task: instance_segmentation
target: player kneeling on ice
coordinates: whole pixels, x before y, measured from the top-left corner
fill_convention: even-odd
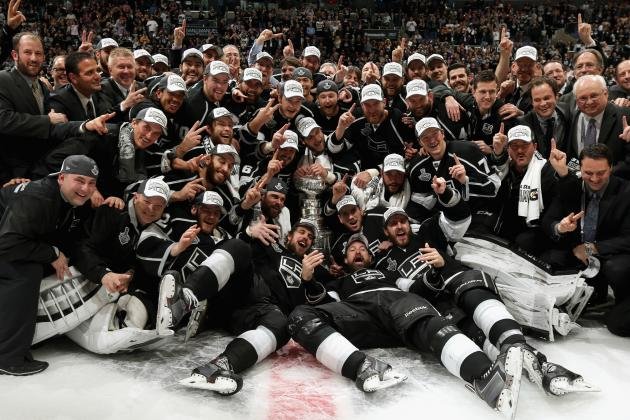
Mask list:
[[[230,342],[221,354],[206,364],[195,369],[190,377],[179,382],[184,386],[211,390],[223,395],[232,395],[242,389],[243,381],[239,374],[286,344],[289,338],[286,317],[279,308],[254,292],[261,287],[255,283],[263,280],[253,274],[251,250],[250,245],[239,239],[227,239],[224,235],[218,236],[217,226],[221,215],[225,213],[222,199],[215,191],[205,191],[196,197],[192,210],[196,223],[183,236],[192,244],[168,265],[172,269],[164,274],[161,281],[158,314],[159,328],[166,330],[176,327],[186,314],[191,313],[185,339],[192,337],[203,320],[211,327],[223,328],[238,336]],[[152,243],[152,249],[166,251],[177,243],[154,236],[142,244],[142,248]],[[200,311],[201,307],[207,308],[207,313]]]
[[[170,196],[170,188],[161,178],[151,178],[143,182],[124,208],[122,199],[117,207],[103,206],[99,207],[87,229],[88,235],[82,242],[76,257],[76,267],[91,281],[101,284],[111,293],[126,293],[117,301],[106,305],[93,317],[66,334],[79,345],[95,353],[107,354],[138,349],[151,349],[163,344],[165,340],[173,335],[172,331],[156,330],[155,321],[156,317],[155,300],[150,299],[151,291],[142,272],[136,268],[136,249],[141,233],[150,227],[161,218]]]
[[[506,345],[494,364],[476,344],[462,333],[436,310],[428,301],[415,294],[404,291],[399,287],[409,286],[410,281],[392,273],[371,268],[372,256],[368,250],[368,242],[363,234],[355,234],[350,237],[346,245],[344,262],[351,273],[337,279],[318,280],[326,285],[330,295],[336,295],[341,301],[315,306],[298,306],[289,317],[289,330],[293,338],[316,357],[324,365],[350,379],[354,380],[358,388],[365,392],[371,392],[397,384],[405,380],[406,376],[393,370],[391,366],[362,352],[361,348],[409,346],[420,351],[429,351],[439,358],[448,371],[466,381],[469,388],[488,404],[509,417],[515,414],[523,365],[523,354],[520,346]]]
[[[520,327],[501,301],[491,278],[486,273],[465,267],[448,255],[444,246],[447,242],[442,226],[447,226],[442,219],[455,217],[457,207],[463,204],[440,198],[438,202],[451,202],[452,206],[444,208],[439,217],[435,216],[422,223],[417,234],[412,232],[408,216],[402,208],[391,207],[384,215],[384,232],[393,247],[376,255],[375,267],[400,278],[401,283],[407,281],[409,290],[424,297],[444,314],[455,309],[455,315],[450,317],[466,332],[471,331],[471,335],[491,358],[511,346],[519,346],[523,353],[523,366],[530,380],[549,393],[557,395],[578,391],[596,391],[593,386],[585,382],[582,377],[557,364],[548,362],[544,355],[527,343]],[[436,191],[445,191],[445,181],[439,177],[435,182],[443,184]],[[449,194],[447,189],[441,196],[456,197],[456,192]],[[457,308],[465,314],[457,316]]]

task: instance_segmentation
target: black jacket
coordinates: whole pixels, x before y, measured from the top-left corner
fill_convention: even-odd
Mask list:
[[[58,248],[68,257],[72,257],[75,245],[82,233],[81,228],[91,213],[90,202],[79,208],[71,207],[61,195],[58,182],[56,177],[48,177],[40,180],[0,189],[0,212],[2,216],[0,223],[0,261],[7,262],[35,262],[45,264],[53,262],[57,257],[54,247]]]
[[[72,85],[69,84],[52,93],[50,100],[50,107],[57,112],[65,114],[69,121],[84,121],[88,119],[86,112],[79,98]],[[98,116],[106,113],[111,109],[111,104],[104,98],[100,92],[92,94],[91,99],[94,105],[95,115]]]
[[[609,183],[600,202],[599,208],[596,239],[596,246],[600,255],[605,256],[626,253],[630,253],[630,183],[611,175]],[[563,248],[570,249],[583,242],[580,234],[579,221],[578,227],[574,232],[566,233],[559,238],[555,235],[554,226],[572,212],[577,213],[582,210],[583,186],[581,180],[569,174],[558,182],[558,193],[543,218],[543,228],[549,237],[559,242]]]

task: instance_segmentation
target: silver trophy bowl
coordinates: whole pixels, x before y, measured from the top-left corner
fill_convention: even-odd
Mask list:
[[[321,251],[325,254],[329,256],[331,244],[331,234],[330,230],[326,228],[323,222],[322,211],[322,202],[316,197],[328,187],[321,177],[305,176],[294,181],[295,188],[303,194],[300,201],[301,205],[301,218],[307,219],[313,222],[318,228],[318,233],[313,244],[313,248]]]

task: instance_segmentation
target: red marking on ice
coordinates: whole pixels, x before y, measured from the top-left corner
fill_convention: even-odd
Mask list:
[[[270,358],[273,362],[269,384],[268,412],[266,417],[271,420],[288,420],[310,418],[320,419],[325,418],[335,418],[337,411],[333,395],[324,391],[325,387],[324,382],[332,377],[334,373],[330,371],[318,362],[315,357],[311,355],[298,344],[291,340],[281,351],[282,355],[274,354]],[[286,374],[290,369],[297,367],[307,367],[313,374],[300,380],[289,378]]]

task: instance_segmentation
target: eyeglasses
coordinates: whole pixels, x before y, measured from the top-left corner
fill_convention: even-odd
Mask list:
[[[580,104],[586,104],[589,100],[594,101],[596,101],[607,91],[603,90],[599,91],[601,92],[596,93],[592,93],[588,95],[583,95],[579,97],[576,98],[576,102]]]
[[[52,69],[53,71],[61,73],[65,73],[66,71],[66,69],[64,68],[56,68],[56,67]]]

